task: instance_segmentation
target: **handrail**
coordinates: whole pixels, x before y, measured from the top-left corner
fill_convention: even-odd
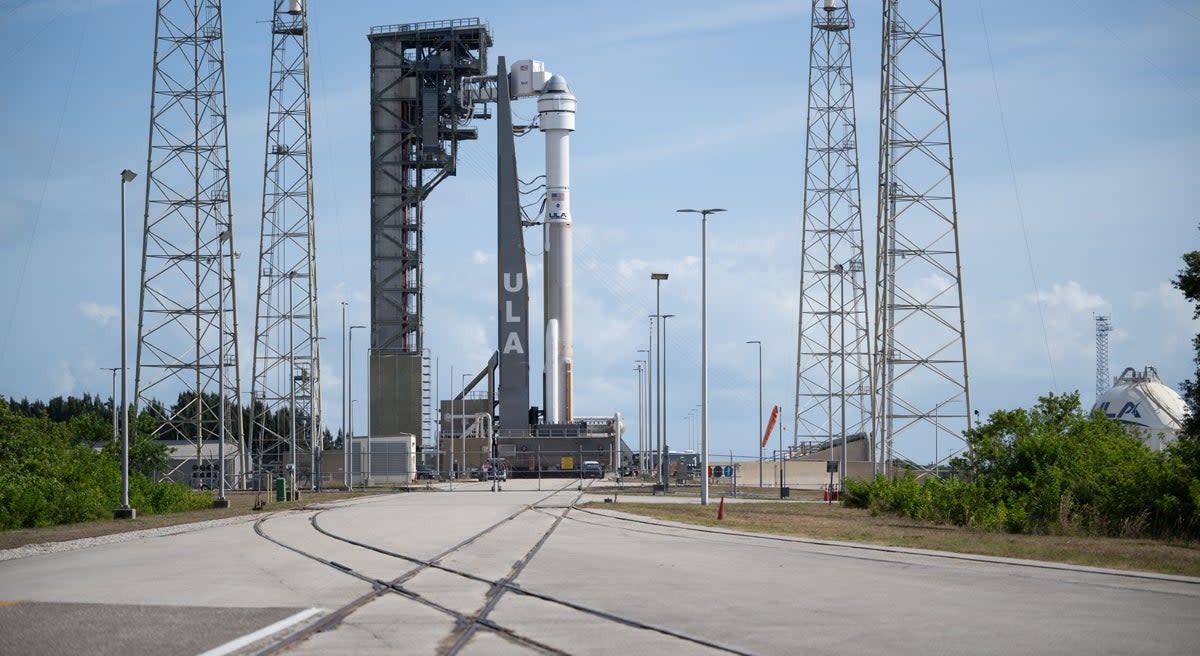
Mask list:
[[[395,24],[375,26],[370,29],[371,34],[406,32],[416,32],[428,30],[436,30],[461,27],[473,27],[486,26],[477,18],[465,18],[461,19],[454,19],[431,21],[416,23]]]

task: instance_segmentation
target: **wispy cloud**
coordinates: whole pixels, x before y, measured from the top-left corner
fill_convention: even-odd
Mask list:
[[[1070,281],[1064,284],[1055,283],[1049,292],[1039,292],[1029,296],[1049,307],[1062,308],[1075,311],[1095,311],[1107,308],[1110,304],[1105,299],[1098,295],[1087,292],[1078,282]]]
[[[79,304],[80,311],[88,318],[99,323],[103,326],[106,326],[110,320],[114,319],[120,314],[118,309],[115,305],[102,304],[92,301],[87,301]]]

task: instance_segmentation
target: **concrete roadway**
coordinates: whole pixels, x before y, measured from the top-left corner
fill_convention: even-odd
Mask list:
[[[597,611],[592,613],[513,592],[501,595],[488,619],[512,632],[565,654],[907,654],[1193,654],[1200,641],[1200,579],[1123,573],[791,539],[765,539],[620,519],[619,504],[594,512],[571,510],[514,580],[520,588]],[[371,584],[273,544],[254,533],[253,520],[267,517],[262,529],[271,536],[367,576],[389,581],[415,569],[413,564],[316,533],[305,510],[126,534],[116,542],[0,561],[0,654],[182,654],[251,653],[373,590]],[[318,518],[321,529],[427,560],[546,495],[559,481],[545,480],[539,493],[535,481],[509,481],[500,494],[479,483],[455,484],[453,492],[384,495],[331,504]],[[456,637],[454,616],[413,599],[387,593],[361,607],[335,627],[295,644],[287,654],[445,654]],[[507,577],[563,512],[576,493],[562,493],[445,558],[442,565],[491,580]],[[428,568],[402,584],[405,589],[444,609],[468,615],[478,612],[490,597],[488,583]],[[468,640],[462,654],[531,654],[539,651],[482,629]],[[289,625],[248,646],[231,642],[277,623]]]

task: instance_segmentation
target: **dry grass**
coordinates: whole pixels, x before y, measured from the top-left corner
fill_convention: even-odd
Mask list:
[[[595,494],[607,494],[615,492],[620,496],[653,496],[652,483],[626,478],[619,487],[612,481],[595,482],[588,491]],[[740,485],[736,489],[736,497],[740,499],[751,499],[774,500],[780,498],[780,488],[771,486],[764,487]],[[679,485],[672,481],[666,497],[698,498],[700,485],[694,481]],[[795,500],[821,500],[821,490],[811,490],[792,487],[789,490],[789,498]],[[735,496],[728,483],[710,484],[710,497],[715,500],[723,496],[730,498]]]
[[[620,501],[617,510],[661,519],[736,530],[851,542],[855,542],[1074,564],[1097,567],[1193,576],[1200,576],[1200,548],[1194,545],[1149,540],[1078,536],[1046,536],[994,533],[920,522],[897,516],[873,516],[867,510],[815,503],[726,503],[724,520],[716,520],[717,506],[641,503]],[[593,504],[612,509],[611,504]]]
[[[213,508],[168,514],[150,515],[140,515],[134,520],[106,520],[56,526],[0,531],[0,550],[34,544],[65,541],[90,537],[96,537],[129,531],[178,525],[219,519],[255,513],[256,494],[252,492],[228,492],[226,497],[230,502],[230,507],[222,509]],[[300,501],[284,502],[268,502],[264,510],[269,511],[299,508],[311,503],[319,503],[366,495],[364,492],[310,492],[302,494]],[[273,494],[263,493],[263,499],[274,499]]]

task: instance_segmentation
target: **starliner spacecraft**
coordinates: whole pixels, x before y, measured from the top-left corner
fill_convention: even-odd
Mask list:
[[[548,73],[540,60],[520,60],[495,78],[498,127],[498,300],[499,438],[534,437],[568,440],[555,448],[570,449],[577,445],[612,439],[620,451],[619,437],[623,427],[619,414],[606,417],[579,417],[574,406],[573,250],[570,161],[570,139],[575,127],[576,99],[563,76]],[[545,140],[545,187],[543,221],[544,316],[543,389],[542,410],[530,407],[529,388],[527,274],[523,230],[530,225],[520,212],[510,101],[524,97],[537,97],[538,127]],[[500,57],[500,71],[506,70]]]

